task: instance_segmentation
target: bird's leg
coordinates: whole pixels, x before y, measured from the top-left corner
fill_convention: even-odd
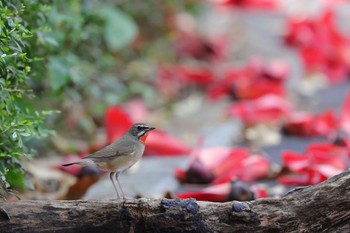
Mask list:
[[[114,182],[114,178],[113,180],[115,172],[111,172],[109,176],[111,181],[112,181],[113,186],[117,194],[117,198],[120,199],[120,196],[118,191]]]
[[[115,176],[117,182],[122,195],[122,197],[125,201],[125,198],[126,200],[125,195],[120,184],[119,179],[118,180],[119,174],[121,172],[117,172],[116,171]]]

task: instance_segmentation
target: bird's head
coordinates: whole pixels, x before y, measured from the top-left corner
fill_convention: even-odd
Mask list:
[[[154,128],[142,123],[136,123],[129,129],[129,133],[133,136],[137,137],[142,143],[145,143],[145,141],[149,133],[149,131],[156,129]]]

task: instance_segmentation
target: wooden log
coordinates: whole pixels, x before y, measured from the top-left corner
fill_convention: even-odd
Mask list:
[[[0,202],[0,232],[96,232],[212,232],[350,232],[350,171],[338,175],[322,183],[312,186],[296,188],[281,198],[269,198],[246,202],[237,201],[222,203],[201,202],[193,199],[148,199],[144,198],[124,201],[108,200],[50,201],[46,200],[34,201]]]

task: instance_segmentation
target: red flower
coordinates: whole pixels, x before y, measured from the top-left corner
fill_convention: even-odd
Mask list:
[[[349,137],[350,135],[350,92],[349,92],[346,97],[343,105],[341,110],[340,117],[340,130],[346,132]]]
[[[320,136],[333,136],[340,132],[346,132],[350,137],[350,92],[345,99],[344,103],[341,110],[340,117],[338,118],[333,111],[329,110],[319,115],[314,115],[310,113],[302,112],[297,112],[289,114],[285,123],[284,127],[285,133],[296,135],[309,137]]]
[[[282,161],[284,166],[294,173],[294,175],[288,175],[280,178],[279,181],[280,183],[288,185],[303,185],[316,184],[325,180],[332,176],[336,175],[342,172],[346,167],[346,157],[348,152],[347,148],[341,147],[331,144],[311,144],[307,149],[304,154],[300,154],[292,152],[284,152],[282,155]]]
[[[147,138],[146,143],[145,154],[148,155],[163,155],[167,156],[172,155],[187,155],[191,153],[191,148],[188,146],[182,141],[177,138],[166,133],[158,130],[154,130]]]
[[[175,68],[178,69],[179,74],[186,83],[201,86],[206,86],[214,81],[214,75],[210,69],[211,68],[205,67],[191,67],[183,66],[179,66]]]
[[[111,143],[122,136],[122,135],[126,133],[133,123],[129,115],[124,111],[122,107],[118,106],[114,106],[108,108],[105,114],[104,124],[107,136],[109,143]]]
[[[222,162],[215,170],[216,178],[213,182],[214,184],[223,183],[231,181],[235,179],[241,180],[247,182],[252,182],[264,177],[267,175],[270,169],[270,162],[264,157],[260,155],[249,155],[246,150],[237,148],[237,149],[231,152]]]
[[[234,148],[232,149],[224,147],[219,147],[215,148],[205,148],[200,150],[196,155],[192,155],[192,159],[187,172],[177,168],[176,173],[177,177],[181,182],[190,183],[198,183],[203,184],[214,183],[212,184],[226,183],[238,179],[247,182],[251,182],[266,176],[270,168],[270,162],[265,157],[258,155],[250,155],[249,151],[243,148]]]
[[[223,80],[215,82],[208,90],[208,95],[210,99],[215,100],[223,96],[228,95],[236,99],[255,99],[267,94],[273,94],[281,96],[285,96],[285,91],[284,82],[287,78],[289,72],[287,64],[284,61],[276,60],[266,64],[263,64],[262,60],[258,57],[252,57],[244,69],[230,69],[225,72],[225,76]]]
[[[181,182],[188,183],[207,184],[213,181],[215,177],[214,172],[215,167],[220,166],[221,162],[231,151],[231,149],[226,147],[214,147],[212,148],[194,149],[191,154],[189,160],[190,158],[190,163],[188,168],[186,171],[179,168],[175,171],[177,179]]]
[[[311,137],[318,136],[330,136],[335,134],[337,130],[338,124],[338,120],[332,110],[330,110],[320,115],[314,115],[304,112],[298,112],[290,114],[287,118],[287,120],[284,126],[284,130],[286,133],[301,136]]]
[[[200,201],[208,201],[219,202],[223,202],[227,201],[227,199],[230,189],[230,184],[228,183],[224,183],[226,184],[213,185],[198,191],[189,192],[181,193],[175,195],[176,198],[184,198],[182,199],[191,198],[195,198]]]
[[[230,6],[241,7],[252,9],[259,9],[274,10],[278,10],[279,8],[279,2],[276,0],[210,0],[214,3],[221,6],[226,6],[226,7]]]
[[[298,47],[307,47],[313,45],[318,36],[318,28],[317,22],[314,21],[310,19],[308,19],[292,18],[288,20],[286,25],[287,29],[287,33],[284,39],[287,44],[291,46]],[[323,40],[323,37],[320,37],[321,40],[316,44],[320,44]]]
[[[177,95],[183,88],[190,86],[195,86],[206,87],[214,81],[215,76],[211,70],[207,67],[192,67],[181,65],[166,65],[168,66],[163,66],[159,68],[158,75],[156,82],[157,89],[162,93],[168,96],[173,97]]]
[[[287,44],[298,48],[300,53],[301,58],[307,73],[316,71],[324,73],[330,82],[331,83],[338,83],[344,81],[349,73],[350,69],[350,40],[338,30],[334,21],[334,13],[330,10],[324,11],[319,19],[290,19],[288,23],[288,33],[285,38]]]
[[[225,57],[228,50],[228,43],[225,38],[217,38],[214,40],[210,40],[205,38],[194,31],[188,32],[184,30],[178,29],[174,29],[177,30],[176,35],[176,40],[174,45],[176,53],[181,56],[193,58],[197,60],[212,61],[216,61],[221,59]]]
[[[234,200],[243,201],[248,201],[260,198],[264,198],[268,196],[267,191],[261,187],[254,185],[250,186],[243,182],[239,181],[230,182],[221,184],[212,185],[208,187],[199,190],[181,193],[176,194],[175,197],[184,199],[189,198],[194,198],[200,201],[225,202]]]
[[[273,122],[277,122],[283,120],[291,111],[291,107],[288,101],[281,97],[274,95],[270,94],[261,97],[254,100],[250,100],[240,101],[236,103],[229,107],[228,112],[229,116],[238,118],[247,124],[264,123]]]

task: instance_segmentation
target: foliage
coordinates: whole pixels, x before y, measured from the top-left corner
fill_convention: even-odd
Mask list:
[[[109,0],[100,1],[96,0],[69,0],[65,1],[53,0],[48,13],[48,29],[38,32],[37,41],[33,45],[32,51],[36,51],[44,59],[45,65],[34,66],[33,70],[41,74],[42,79],[31,83],[32,87],[41,97],[40,103],[50,109],[59,109],[62,113],[61,118],[53,121],[52,127],[56,127],[67,145],[61,153],[70,150],[79,150],[72,138],[86,141],[94,139],[97,130],[101,125],[105,109],[109,106],[122,103],[135,96],[141,96],[148,105],[159,106],[159,98],[157,99],[154,85],[157,66],[160,60],[172,59],[171,53],[165,53],[171,45],[172,38],[166,20],[167,16],[164,12],[171,7],[182,7],[184,3],[172,3],[175,1],[165,1],[160,4],[155,1],[128,1],[121,3]],[[57,144],[59,140],[53,140],[54,145],[61,149]]]
[[[22,4],[18,1],[4,1],[0,3],[0,30],[1,36],[0,59],[0,161],[0,179],[6,184],[2,186],[8,188],[10,184],[23,189],[25,185],[24,174],[24,170],[21,161],[24,158],[31,158],[33,154],[33,149],[26,143],[31,139],[44,136],[47,132],[41,127],[46,115],[51,112],[45,111],[36,111],[28,101],[34,97],[32,90],[28,87],[27,83],[33,79],[31,76],[31,64],[33,57],[28,56],[28,52],[30,40],[33,36],[33,32],[30,28],[27,21],[24,20],[23,15],[31,16],[41,12],[40,4],[35,2],[27,1]],[[33,6],[38,10],[33,12]],[[30,8],[26,7],[31,4]]]
[[[134,96],[140,96],[148,103],[155,106],[160,100],[156,98],[154,83],[156,68],[159,61],[174,59],[170,53],[163,53],[171,46],[172,38],[167,22],[167,13],[173,8],[186,8],[187,3],[168,0],[160,3],[153,1],[147,2],[137,1],[117,2],[109,0],[69,0],[65,1],[51,0],[1,1],[1,16],[0,27],[1,39],[0,70],[1,74],[0,85],[1,91],[0,114],[0,174],[3,181],[24,188],[24,171],[20,160],[25,157],[30,158],[33,154],[33,137],[43,137],[45,133],[42,127],[43,120],[50,112],[40,112],[35,109],[59,109],[62,113],[59,118],[50,117],[46,123],[48,127],[55,129],[69,144],[71,138],[92,139],[101,123],[104,111],[108,106],[122,103]],[[40,97],[33,100],[34,95]],[[71,133],[77,131],[77,136]]]

